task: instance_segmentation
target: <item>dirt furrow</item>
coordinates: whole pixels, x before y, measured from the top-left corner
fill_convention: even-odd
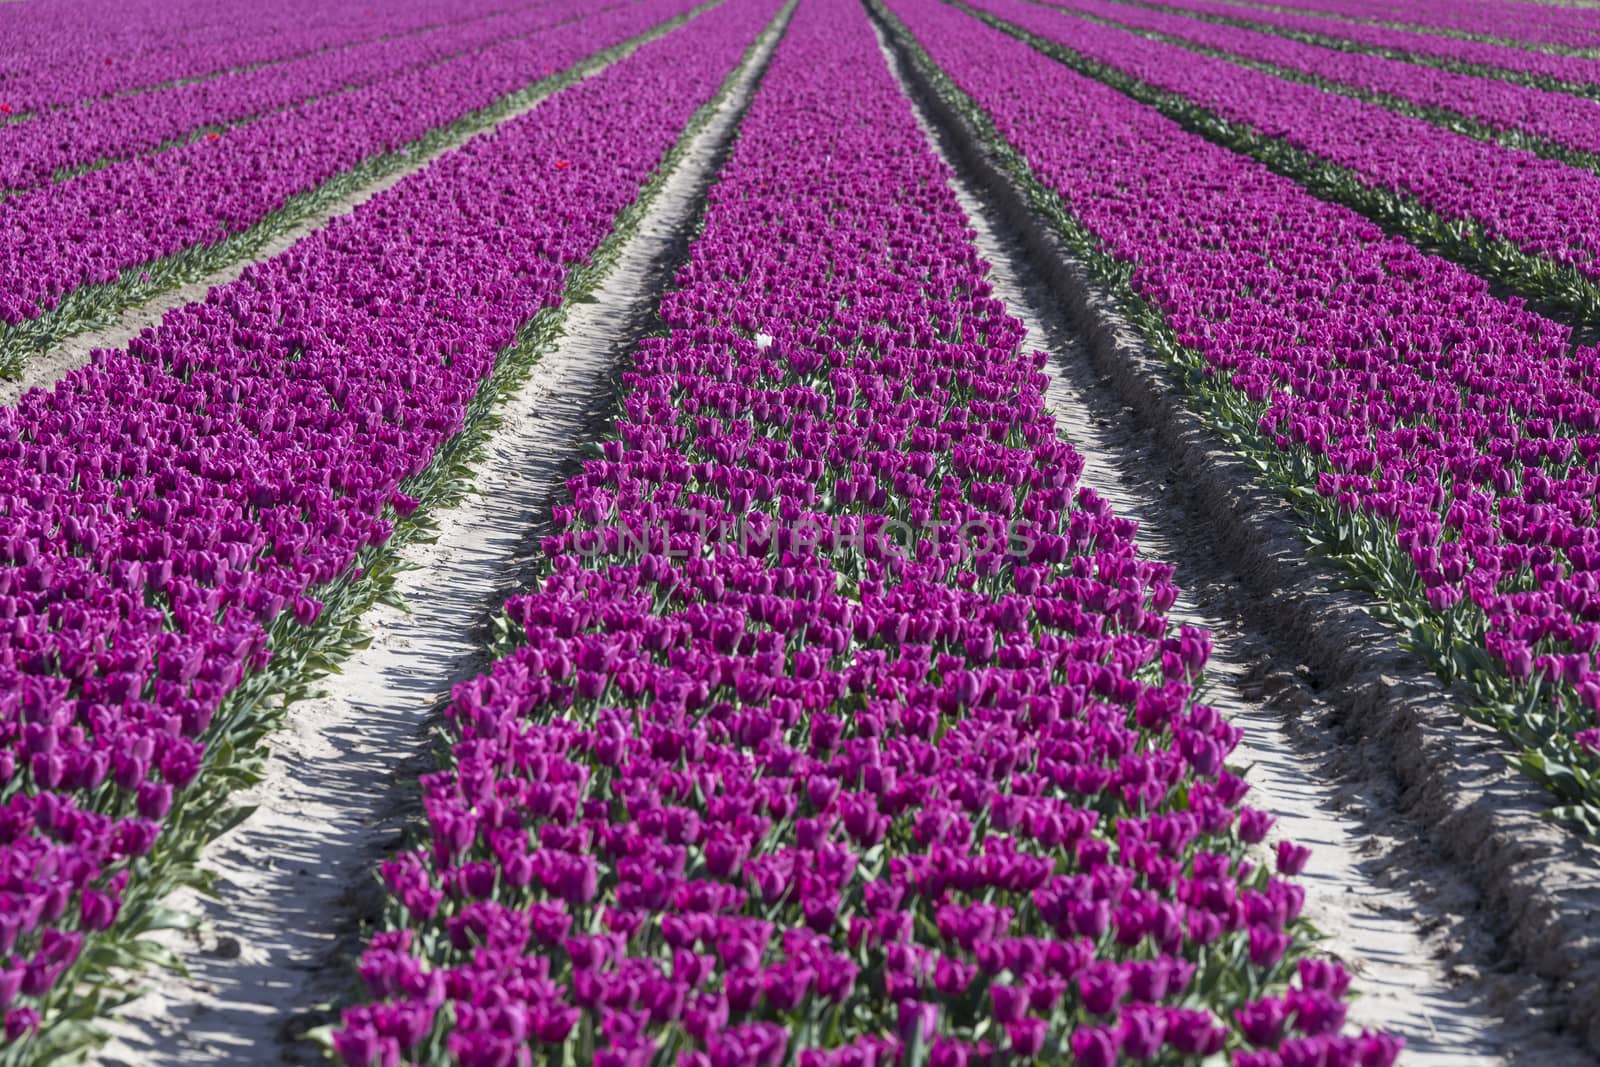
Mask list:
[[[1481,921],[1482,893],[1433,845],[1426,813],[1408,809],[1395,775],[1352,752],[1341,733],[1352,691],[1334,692],[1296,649],[1297,636],[1280,629],[1280,598],[1297,592],[1264,584],[1194,497],[1210,489],[1191,478],[1192,458],[1174,453],[1172,445],[1096,362],[1080,316],[1069,313],[1062,293],[986,180],[976,171],[896,53],[885,48],[934,146],[957,169],[956,193],[974,228],[997,295],[1028,328],[1029,343],[1050,353],[1048,403],[1065,437],[1086,459],[1084,480],[1123,516],[1139,521],[1142,552],[1175,565],[1183,594],[1171,613],[1175,622],[1203,627],[1214,636],[1205,698],[1245,732],[1233,759],[1253,785],[1252,803],[1279,817],[1274,834],[1314,848],[1312,863],[1302,879],[1308,890],[1307,915],[1327,937],[1320,947],[1350,967],[1364,996],[1351,1007],[1352,1024],[1403,1033],[1409,1046],[1401,1062],[1418,1067],[1472,1064],[1576,1064],[1593,1062],[1565,1037],[1553,1034],[1546,992],[1534,978],[1497,974],[1501,939]],[[1259,506],[1261,495],[1242,479],[1233,498],[1242,506]],[[1426,672],[1419,662],[1402,664],[1422,685]],[[1302,563],[1310,580],[1330,581],[1310,563]],[[1125,328],[1119,343],[1135,344]]]
[[[577,445],[613,413],[614,375],[626,353],[655,320],[656,303],[686,245],[706,193],[787,18],[786,12],[755,51],[735,84],[662,186],[612,269],[588,301],[571,308],[563,339],[535,367],[515,397],[500,410],[501,423],[480,460],[476,489],[463,504],[439,516],[437,540],[410,546],[401,554],[410,568],[397,582],[407,608],[377,606],[362,619],[372,643],[344,661],[318,697],[294,705],[285,728],[274,737],[265,780],[238,801],[258,807],[252,816],[210,848],[203,864],[218,875],[216,900],[183,893],[172,903],[202,916],[199,931],[172,938],[190,974],[159,976],[148,993],[123,1012],[100,1064],[154,1065],[316,1059],[316,1049],[298,1038],[352,984],[359,928],[377,902],[376,864],[397,844],[418,772],[430,766],[428,725],[453,684],[483,667],[487,622],[508,594],[520,587],[553,498],[579,462]]]

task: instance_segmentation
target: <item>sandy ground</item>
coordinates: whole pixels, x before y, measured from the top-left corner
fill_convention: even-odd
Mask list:
[[[1383,876],[1390,865],[1417,861],[1401,852],[1409,846],[1362,819],[1361,811],[1386,807],[1382,783],[1341,781],[1326,772],[1327,747],[1338,741],[1289,729],[1285,718],[1312,719],[1327,713],[1306,681],[1306,668],[1275,647],[1272,634],[1238,613],[1238,576],[1201,519],[1186,512],[1173,491],[1168,465],[1094,374],[1082,347],[1001,217],[960,169],[954,188],[974,230],[997,295],[1028,328],[1029,344],[1050,354],[1047,402],[1063,437],[1085,457],[1084,482],[1107,500],[1119,515],[1138,521],[1140,550],[1151,558],[1174,564],[1183,592],[1170,615],[1174,622],[1208,629],[1215,642],[1207,673],[1205,699],[1245,733],[1230,762],[1248,769],[1252,803],[1278,817],[1272,840],[1283,837],[1314,848],[1312,863],[1300,880],[1308,889],[1306,915],[1326,936],[1319,949],[1340,959],[1356,974],[1361,997],[1351,1007],[1351,1024],[1403,1034],[1409,1046],[1401,1061],[1409,1067],[1526,1063],[1535,1052],[1541,1064],[1592,1062],[1561,1041],[1502,1020],[1488,1004],[1499,991],[1477,988],[1466,980],[1475,969],[1461,960],[1461,932],[1447,929],[1442,917],[1474,900],[1470,888],[1443,884],[1441,897],[1423,901]],[[930,120],[908,90],[931,144],[953,164]]]
[[[719,160],[773,42],[769,40],[661,190],[593,300],[572,307],[563,340],[538,363],[518,395],[502,411],[503,421],[481,462],[476,493],[441,517],[437,542],[408,548],[403,557],[414,566],[398,583],[410,611],[379,606],[363,617],[373,642],[344,662],[321,697],[295,705],[285,729],[275,736],[265,781],[238,800],[259,806],[253,816],[210,848],[203,863],[218,874],[219,900],[187,895],[173,902],[203,915],[202,930],[176,939],[190,974],[158,976],[149,992],[123,1012],[99,1063],[154,1065],[276,1061],[296,1021],[349,986],[353,956],[349,933],[374,896],[376,862],[395,844],[406,782],[426,763],[426,724],[452,684],[482,667],[485,620],[518,584],[552,497],[573,468],[577,442],[612,411],[612,372],[649,323]]]

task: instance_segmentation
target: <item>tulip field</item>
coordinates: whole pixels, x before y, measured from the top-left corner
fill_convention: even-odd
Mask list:
[[[0,1066],[327,1062],[352,1067],[1110,1067],[1363,1067],[1600,1062],[1600,9],[1525,0],[232,0],[14,0],[0,5],[0,428]]]

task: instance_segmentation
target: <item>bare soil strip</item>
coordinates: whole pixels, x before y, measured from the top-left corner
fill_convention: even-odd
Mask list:
[[[294,705],[287,726],[275,736],[266,779],[238,800],[256,813],[210,848],[203,863],[218,875],[216,900],[183,893],[171,903],[203,917],[198,932],[173,937],[190,973],[158,976],[149,992],[124,1011],[98,1061],[106,1067],[315,1059],[298,1035],[352,984],[359,926],[377,897],[376,865],[397,843],[418,771],[430,767],[428,725],[453,683],[482,669],[489,618],[520,582],[555,495],[576,467],[579,443],[613,413],[614,375],[623,357],[655,320],[655,312],[747,104],[788,19],[782,17],[665,182],[613,268],[589,301],[572,307],[561,343],[537,364],[517,396],[500,411],[501,424],[482,457],[476,490],[463,504],[438,517],[438,538],[402,553],[411,568],[397,583],[408,610],[379,605],[363,618],[372,643],[345,660],[320,697]]]
[[[956,192],[977,234],[997,295],[1028,328],[1032,343],[1050,353],[1048,402],[1069,442],[1086,458],[1085,481],[1139,527],[1140,546],[1152,558],[1175,564],[1183,593],[1171,616],[1210,631],[1216,644],[1207,673],[1207,700],[1245,732],[1233,762],[1247,768],[1254,803],[1279,817],[1275,834],[1315,848],[1307,874],[1308,916],[1327,937],[1321,948],[1347,963],[1365,996],[1352,1006],[1351,1022],[1405,1035],[1407,1065],[1593,1063],[1575,1035],[1554,1032],[1575,1023],[1572,987],[1554,980],[1523,921],[1539,907],[1529,900],[1530,877],[1545,871],[1549,896],[1593,897],[1596,852],[1536,817],[1539,795],[1506,767],[1495,736],[1461,719],[1423,664],[1399,650],[1395,636],[1362,612],[1357,597],[1332,592],[1338,577],[1309,560],[1283,503],[1254,485],[1252,476],[1180,405],[1154,361],[1064,251],[1034,221],[1023,200],[896,54],[894,66],[934,144],[957,169]],[[1505,968],[1507,951],[1522,955],[1516,966]]]

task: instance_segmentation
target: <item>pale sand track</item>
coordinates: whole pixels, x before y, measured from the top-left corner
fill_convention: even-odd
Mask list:
[[[1350,1007],[1352,1024],[1403,1034],[1409,1047],[1400,1062],[1411,1067],[1534,1062],[1544,1067],[1592,1062],[1564,1040],[1500,1015],[1524,990],[1474,978],[1494,960],[1495,940],[1471,922],[1478,894],[1413,839],[1410,827],[1388,825],[1394,789],[1380,776],[1339,772],[1339,739],[1321,725],[1339,714],[1269,623],[1272,610],[1240,586],[1239,563],[1210,531],[1207,519],[1185,506],[1176,465],[1090,364],[1085,345],[1006,220],[973,174],[957,166],[946,133],[931,117],[879,27],[880,41],[935,150],[958,171],[952,186],[974,230],[997,297],[1027,326],[1030,344],[1049,353],[1047,403],[1064,438],[1085,458],[1084,482],[1108,501],[1118,515],[1138,521],[1140,550],[1150,558],[1174,564],[1183,592],[1171,613],[1173,620],[1210,630],[1215,643],[1207,671],[1206,700],[1244,730],[1244,741],[1229,762],[1248,768],[1252,803],[1279,817],[1273,835],[1314,847],[1312,863],[1301,879],[1307,888],[1307,915],[1328,937],[1320,947],[1353,970],[1362,996]],[[1392,877],[1396,866],[1423,879]]]
[[[379,605],[362,618],[372,644],[345,660],[320,697],[293,705],[285,728],[274,736],[265,781],[238,801],[259,806],[253,817],[208,848],[203,864],[220,875],[215,902],[185,892],[172,902],[204,916],[199,935],[173,938],[191,974],[157,976],[148,995],[130,1006],[98,1061],[108,1067],[123,1064],[267,1063],[308,1052],[292,1045],[299,1022],[351,986],[358,943],[352,935],[375,897],[377,863],[396,841],[408,790],[428,761],[427,724],[452,684],[482,667],[486,621],[519,582],[556,492],[573,471],[578,443],[614,411],[612,373],[650,323],[721,159],[785,21],[770,34],[664,185],[591,301],[573,306],[562,341],[540,360],[515,398],[500,410],[502,422],[480,462],[476,491],[463,504],[438,516],[437,542],[407,547],[402,556],[415,567],[398,580],[410,612]]]

